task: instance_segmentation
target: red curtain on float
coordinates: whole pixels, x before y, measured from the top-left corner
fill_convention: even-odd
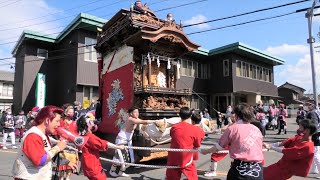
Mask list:
[[[133,104],[133,63],[130,63],[111,72],[107,73],[102,76],[101,82],[102,90],[101,88],[102,94],[101,98],[102,102],[102,120],[99,126],[99,131],[103,133],[108,133],[117,134],[120,130],[114,125],[118,118],[118,113],[121,108],[128,110]],[[108,99],[114,95],[119,94],[120,90],[123,98],[114,98],[117,106],[111,106],[116,108],[110,108],[110,105],[108,105]],[[116,80],[120,86],[118,87],[113,87],[112,85]],[[119,92],[114,92],[115,88]]]

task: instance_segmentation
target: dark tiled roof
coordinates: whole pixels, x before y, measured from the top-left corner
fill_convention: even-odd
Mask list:
[[[4,71],[0,71],[0,81],[14,82],[14,72]]]
[[[299,92],[299,91],[303,92],[306,90],[304,88],[294,85],[290,83],[286,82],[286,83],[278,87],[281,88],[283,88],[281,87],[291,89],[296,91]]]

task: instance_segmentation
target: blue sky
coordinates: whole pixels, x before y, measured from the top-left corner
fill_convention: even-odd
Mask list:
[[[293,83],[306,89],[307,93],[312,92],[310,66],[309,50],[306,41],[308,36],[307,31],[307,21],[304,13],[298,13],[288,16],[279,18],[235,27],[198,34],[189,36],[192,40],[206,49],[210,49],[225,45],[239,41],[268,53],[282,58],[286,61],[286,65],[280,66],[275,68],[275,82],[277,86],[287,81]],[[23,29],[29,29],[39,31],[46,33],[53,33],[61,31],[79,12],[85,12],[106,19],[110,19],[112,15],[121,8],[129,8],[134,1],[120,0],[78,0],[74,1],[66,0],[21,0],[6,6],[5,0],[0,0],[0,14],[2,18],[2,22],[0,22],[0,44],[17,40]],[[209,0],[204,2],[160,12],[157,13],[158,17],[164,18],[169,11],[173,14],[177,22],[181,20],[184,24],[219,18],[255,10],[297,1],[299,0],[259,0],[255,1],[251,0],[225,1]],[[241,17],[216,22],[194,27],[185,28],[184,31],[187,33],[214,28],[266,17],[278,15],[295,11],[295,10],[309,7],[313,1],[308,2]],[[195,1],[197,0],[186,0],[182,1],[172,0],[149,0],[141,2],[150,4],[150,8],[155,11],[161,9]],[[6,57],[10,57],[14,43],[9,44],[0,45],[0,58]],[[320,39],[315,35],[319,32],[320,16],[314,18],[314,32],[317,43]],[[318,56],[316,62],[318,70],[318,83],[320,87],[320,61]],[[8,65],[1,65],[0,69],[9,69]],[[1,31],[8,28],[16,28],[8,31]],[[21,26],[29,26],[24,28],[18,28]],[[92,4],[80,7],[91,2]]]

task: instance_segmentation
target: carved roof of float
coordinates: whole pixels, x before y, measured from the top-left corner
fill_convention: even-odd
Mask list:
[[[129,11],[124,9],[122,9],[112,17],[103,27],[103,31],[98,39],[97,46],[101,46],[109,41],[114,36],[120,31],[126,28],[130,25],[135,28],[137,28],[140,32],[139,38],[150,41],[154,43],[161,39],[163,39],[169,42],[180,45],[184,47],[189,51],[195,51],[199,46],[191,41],[184,33],[180,25],[157,18],[151,10],[151,15],[147,15]]]

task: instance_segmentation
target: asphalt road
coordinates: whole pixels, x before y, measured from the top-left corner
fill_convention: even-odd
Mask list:
[[[199,180],[212,179],[223,179],[227,174],[228,170],[230,166],[230,160],[229,156],[219,162],[218,167],[218,173],[216,178],[207,178],[203,176],[205,170],[209,169],[210,163],[210,155],[199,155],[199,159],[196,163],[198,171]],[[130,175],[130,178],[113,178],[108,175],[108,179],[119,179],[150,180],[159,180],[165,177],[165,169],[156,169],[144,168],[130,167],[126,173]],[[17,150],[13,149],[4,150],[0,149],[0,180],[12,180],[11,171],[12,165],[15,158],[17,154]],[[295,123],[295,119],[288,119],[288,132],[285,136],[283,133],[280,135],[276,135],[277,131],[268,130],[265,138],[264,139],[265,142],[275,142],[283,140],[287,138],[295,135],[298,126]],[[278,161],[282,156],[281,154],[276,152],[271,151],[269,152],[265,152],[265,167]],[[220,135],[211,135],[203,141],[201,146],[210,146],[212,143],[217,141]],[[147,164],[160,165],[166,165],[166,159],[162,159],[154,160],[147,162]],[[296,177],[292,177],[291,180],[308,179],[315,179],[315,177],[320,176],[320,174],[318,175],[310,174],[308,178]],[[72,175],[71,179],[79,180],[83,180],[88,179],[82,175]],[[108,170],[110,167],[110,163],[102,162],[104,168]],[[2,143],[2,135],[0,133],[1,141]]]

